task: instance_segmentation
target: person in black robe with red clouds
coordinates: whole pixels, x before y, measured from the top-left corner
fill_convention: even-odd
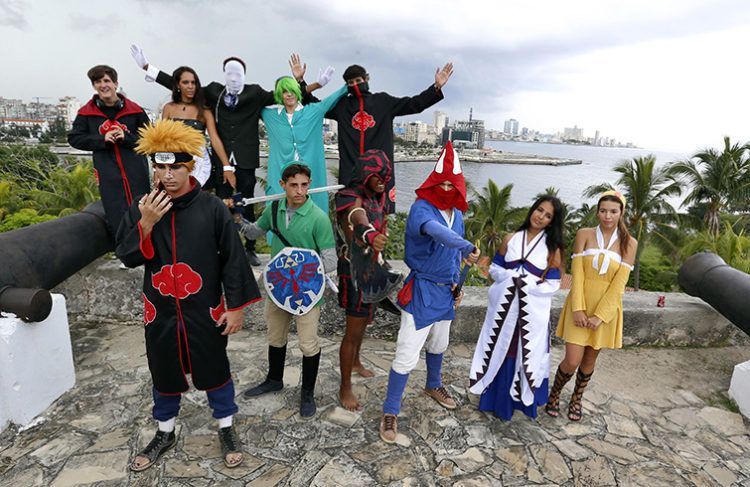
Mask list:
[[[150,186],[147,162],[145,157],[134,152],[138,137],[138,129],[149,123],[149,118],[141,107],[117,92],[118,84],[117,72],[111,66],[99,65],[90,69],[87,74],[96,92],[92,99],[79,110],[68,136],[68,142],[74,148],[93,152],[93,163],[109,231],[114,236],[117,231],[121,219],[133,200],[149,192]]]
[[[393,162],[394,148],[393,119],[398,116],[420,113],[443,99],[442,87],[446,84],[453,71],[453,63],[448,63],[442,69],[438,68],[433,83],[418,95],[410,97],[395,97],[385,92],[371,93],[369,89],[369,75],[361,65],[351,65],[345,70],[343,77],[349,88],[349,95],[340,99],[336,105],[326,114],[326,118],[337,120],[339,133],[338,139],[339,157],[339,184],[348,185],[354,175],[357,158],[366,151],[372,149],[385,151],[389,161]],[[386,214],[395,213],[395,176],[386,186]]]
[[[219,420],[219,436],[226,467],[236,467],[243,460],[238,438],[232,426],[232,416],[238,411],[226,348],[229,335],[241,329],[245,307],[261,298],[258,287],[250,271],[242,245],[229,211],[219,198],[200,190],[201,186],[189,174],[194,165],[193,156],[201,153],[203,135],[177,120],[161,120],[154,125],[141,130],[137,151],[150,156],[158,186],[150,193],[137,200],[125,215],[118,231],[117,255],[128,268],[145,264],[143,291],[146,351],[153,384],[153,416],[158,422],[158,430],[153,440],[131,463],[130,468],[135,471],[145,470],[176,441],[174,427],[182,393],[189,389],[188,374],[197,389],[206,391],[213,416]]]

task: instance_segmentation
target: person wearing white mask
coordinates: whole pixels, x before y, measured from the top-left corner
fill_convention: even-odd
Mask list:
[[[246,63],[238,57],[229,57],[222,62],[226,83],[212,82],[204,87],[204,95],[208,106],[212,109],[220,138],[223,144],[229,159],[229,165],[222,167],[223,178],[217,177],[217,182],[224,180],[233,172],[236,178],[236,191],[246,198],[253,197],[256,182],[255,169],[259,167],[259,130],[258,125],[262,108],[275,103],[273,91],[267,91],[257,84],[246,84]],[[131,54],[139,67],[146,71],[146,81],[154,81],[171,90],[174,82],[171,76],[149,63],[141,48],[136,45],[131,45]],[[325,85],[331,78],[334,69],[330,67],[320,71],[317,82],[305,86],[303,92],[308,93]],[[294,54],[289,62],[293,75],[297,81],[302,81],[306,70],[306,65],[300,62],[299,56]],[[248,260],[252,266],[260,266],[260,261],[255,252],[255,242],[248,240],[245,245]],[[217,195],[223,198],[232,197],[232,187],[225,183],[217,185]],[[255,221],[255,213],[251,209],[246,212],[247,220]]]

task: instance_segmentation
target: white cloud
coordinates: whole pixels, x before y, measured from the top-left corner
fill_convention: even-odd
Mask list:
[[[659,0],[599,1],[475,2],[381,0],[376,2],[238,1],[145,1],[114,4],[11,0],[2,3],[0,28],[6,47],[3,57],[7,68],[0,79],[0,96],[30,99],[35,96],[91,95],[85,72],[92,64],[109,63],[118,69],[122,84],[132,98],[148,106],[156,106],[167,92],[144,81],[128,53],[130,42],[140,43],[155,65],[170,70],[184,63],[196,68],[204,82],[221,78],[221,59],[237,54],[248,62],[248,80],[269,88],[277,77],[288,72],[288,53],[300,51],[309,68],[308,79],[313,78],[318,68],[330,63],[337,68],[336,83],[347,64],[362,63],[372,74],[371,88],[402,96],[418,92],[431,82],[435,67],[451,59],[457,67],[439,107],[453,118],[465,117],[469,107],[491,127],[501,127],[504,119],[513,116],[527,126],[553,132],[573,124],[644,145],[692,150],[698,146],[718,142],[724,133],[742,138],[746,70],[742,61],[750,32],[750,5],[741,0]]]

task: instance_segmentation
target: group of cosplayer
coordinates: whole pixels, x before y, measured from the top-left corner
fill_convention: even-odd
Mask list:
[[[453,72],[450,63],[435,72],[435,82],[417,96],[400,98],[368,91],[369,74],[356,64],[344,71],[345,84],[320,102],[309,93],[330,82],[332,67],[320,71],[317,82],[304,83],[305,66],[295,54],[290,60],[293,76],[278,79],[273,93],[244,82],[245,63],[234,57],[224,61],[225,85],[214,82],[202,88],[194,70],[181,66],[170,77],[149,64],[142,50],[133,45],[131,54],[150,79],[171,88],[173,98],[154,125],[137,104],[117,93],[117,72],[107,65],[94,66],[87,74],[97,94],[78,113],[68,140],[72,146],[92,151],[106,218],[116,242],[116,255],[128,267],[144,266],[143,296],[146,352],[152,379],[153,415],[158,427],[153,439],[129,464],[134,472],[147,469],[176,442],[175,427],[181,396],[192,385],[208,394],[226,467],[237,467],[243,460],[242,446],[231,420],[238,410],[227,351],[228,336],[242,329],[246,307],[262,298],[249,266],[256,264],[253,240],[270,231],[272,258],[289,246],[316,251],[325,272],[338,275],[338,302],[346,316],[346,331],[340,347],[340,403],[351,412],[363,409],[352,390],[351,374],[374,377],[359,358],[364,332],[379,304],[364,301],[353,249],[381,257],[388,241],[387,220],[395,208],[392,123],[395,116],[421,112],[442,99],[442,88]],[[487,270],[495,283],[489,288],[488,308],[469,372],[469,391],[481,395],[478,407],[508,421],[516,409],[535,419],[539,405],[552,417],[560,415],[560,392],[573,375],[577,376],[566,416],[575,422],[582,418],[582,397],[601,349],[622,347],[622,296],[638,246],[623,223],[626,201],[620,193],[606,192],[597,200],[598,227],[578,230],[572,255],[572,286],[556,329],[566,347],[550,391],[550,307],[564,270],[563,205],[554,195],[536,200],[518,230],[505,238]],[[395,298],[401,322],[384,400],[379,435],[384,442],[394,443],[398,434],[398,417],[408,378],[425,348],[426,372],[425,395],[450,410],[458,404],[443,383],[441,370],[454,314],[462,299],[461,276],[480,259],[480,249],[464,238],[464,214],[468,209],[465,180],[458,155],[449,142],[417,193],[406,222],[405,261],[410,270]],[[295,320],[302,356],[300,417],[316,415],[315,391],[321,352],[317,333],[321,303],[299,316],[266,299],[264,306],[268,343],[268,372],[265,380],[243,392],[246,399],[282,390],[290,323]],[[264,120],[269,141],[267,194],[280,194],[279,204],[267,205],[257,220],[253,211],[234,209],[232,195],[252,196],[258,164],[258,119]],[[308,194],[308,190],[327,184],[321,129],[324,117],[339,121],[339,182],[345,186],[334,195],[335,216],[328,218],[328,195]],[[206,129],[212,150],[206,149]]]

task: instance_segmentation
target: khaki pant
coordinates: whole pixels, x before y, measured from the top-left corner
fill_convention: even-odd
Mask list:
[[[282,347],[286,345],[292,319],[296,320],[297,331],[298,335],[299,347],[305,357],[315,356],[320,350],[319,342],[317,333],[320,314],[320,306],[316,306],[309,312],[303,316],[294,315],[280,308],[273,303],[271,299],[265,299],[264,315],[267,323],[267,334],[268,344],[273,347]]]

